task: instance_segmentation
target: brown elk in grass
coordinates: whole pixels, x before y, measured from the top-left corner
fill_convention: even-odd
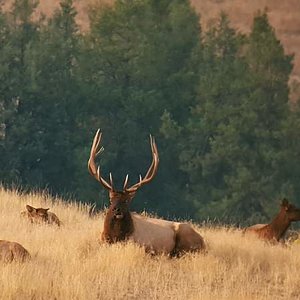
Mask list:
[[[245,229],[245,233],[249,233],[257,235],[260,238],[272,242],[278,242],[284,235],[292,222],[299,221],[300,219],[300,209],[289,203],[288,199],[283,199],[281,206],[280,211],[270,224],[257,224],[249,227]]]
[[[61,223],[57,216],[53,213],[48,211],[50,209],[48,208],[35,208],[29,205],[26,205],[26,211],[21,212],[21,216],[22,216],[29,219],[31,223],[40,224],[44,223],[47,224],[55,224],[58,226],[62,225],[61,224]]]
[[[95,160],[96,156],[104,150],[103,147],[99,148],[102,133],[98,130],[94,138],[88,163],[88,167],[90,174],[106,188],[109,193],[110,205],[104,220],[104,228],[100,239],[105,242],[112,243],[130,240],[144,247],[146,251],[155,254],[167,254],[171,256],[177,256],[185,252],[193,252],[205,249],[204,241],[200,234],[196,232],[190,224],[175,222],[154,218],[144,216],[130,211],[130,204],[136,193],[139,188],[153,179],[158,169],[159,158],[156,144],[154,138],[150,136],[150,142],[152,153],[152,162],[145,176],[140,176],[139,182],[127,188],[128,180],[128,174],[125,178],[122,191],[119,191],[114,188],[112,176],[110,172],[110,182],[106,181],[101,175],[100,167],[96,168]]]
[[[0,240],[0,261],[7,263],[9,263],[13,261],[20,262],[25,262],[25,261],[30,259],[31,257],[29,253],[23,246],[18,243],[4,240]]]

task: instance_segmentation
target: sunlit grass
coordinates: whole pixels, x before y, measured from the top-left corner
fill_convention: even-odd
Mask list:
[[[244,237],[240,231],[228,228],[197,228],[208,244],[208,253],[187,255],[180,259],[170,259],[164,256],[152,257],[144,253],[143,249],[133,244],[119,244],[108,246],[100,243],[99,238],[103,222],[103,216],[91,219],[86,206],[63,202],[40,194],[26,195],[19,195],[15,192],[0,190],[0,238],[21,243],[32,254],[32,261],[22,264],[0,264],[0,299],[7,299],[282,299],[300,299],[300,245],[296,243],[292,247],[270,246],[254,238]],[[26,203],[38,207],[50,207],[59,217],[64,224],[61,228],[47,225],[33,225],[20,217],[20,211],[24,210]]]

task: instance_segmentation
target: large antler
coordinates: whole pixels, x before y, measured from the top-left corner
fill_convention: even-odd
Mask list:
[[[140,174],[140,179],[138,183],[135,184],[128,188],[126,187],[128,182],[128,176],[127,174],[124,182],[123,189],[124,190],[128,192],[136,192],[138,188],[139,188],[143,185],[149,182],[153,179],[156,174],[158,168],[159,160],[158,152],[154,137],[153,138],[150,134],[150,142],[152,154],[152,162],[146,174],[143,179]]]
[[[95,159],[97,155],[98,155],[104,151],[104,149],[102,146],[99,150],[99,146],[101,141],[102,134],[99,129],[98,129],[95,135],[91,149],[89,161],[88,159],[88,169],[91,175],[96,178],[96,180],[100,182],[106,189],[110,190],[114,190],[113,186],[113,182],[111,172],[110,175],[110,184],[103,178],[102,178],[101,174],[100,167],[97,168],[95,163]]]
[[[111,191],[114,191],[112,175],[110,172],[110,183],[107,182],[101,175],[100,167],[96,168],[95,159],[98,155],[104,151],[103,147],[99,148],[101,140],[102,134],[99,128],[95,135],[91,149],[90,156],[88,163],[88,169],[91,175],[96,178],[96,180],[100,182],[105,188]],[[123,187],[123,190],[129,192],[129,193],[136,192],[138,188],[147,183],[151,181],[154,177],[156,173],[158,168],[159,160],[158,152],[154,137],[150,136],[150,142],[152,154],[152,162],[144,178],[140,175],[140,179],[138,183],[135,184],[128,188],[127,189],[128,177],[128,173],[126,176]]]

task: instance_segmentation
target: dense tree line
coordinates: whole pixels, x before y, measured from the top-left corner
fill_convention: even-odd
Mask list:
[[[160,155],[160,169],[154,181],[139,192],[133,204],[134,209],[151,211],[163,216],[201,220],[216,218],[225,221],[245,222],[256,219],[262,221],[274,213],[282,196],[290,197],[293,202],[300,205],[299,165],[300,161],[300,117],[297,105],[290,107],[288,82],[292,67],[292,56],[286,55],[269,22],[266,12],[258,12],[254,19],[251,33],[245,36],[232,28],[226,15],[222,14],[205,32],[201,30],[199,18],[187,0],[141,0],[137,1],[117,0],[113,6],[94,6],[90,11],[90,29],[86,32],[81,32],[75,21],[76,13],[72,0],[62,0],[59,8],[50,18],[36,17],[35,11],[38,5],[37,0],[15,0],[10,12],[0,11],[0,164],[0,179],[6,186],[17,186],[25,190],[48,189],[51,193],[88,202],[96,202],[100,208],[107,202],[106,192],[88,174],[86,164],[92,139],[97,127],[102,129],[105,149],[100,161],[104,176],[112,171],[117,185],[121,186],[123,180],[128,171],[132,183],[138,180],[138,174],[146,171],[151,159],[148,137],[150,133],[156,137]]]

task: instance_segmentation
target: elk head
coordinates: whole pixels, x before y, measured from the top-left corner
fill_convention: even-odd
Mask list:
[[[290,203],[289,202],[288,200],[284,198],[282,201],[281,206],[281,210],[286,216],[288,220],[288,221],[292,222],[296,221],[300,221],[300,209],[298,208],[294,205]]]
[[[46,208],[35,208],[29,205],[26,205],[26,210],[27,208],[28,215],[31,219],[32,221],[41,222],[47,222],[48,220],[48,212],[49,208],[45,209]]]
[[[151,181],[154,177],[157,171],[158,167],[159,160],[157,148],[154,138],[150,134],[150,142],[152,154],[152,162],[147,172],[143,178],[140,174],[138,182],[127,188],[128,182],[128,173],[126,176],[124,182],[122,191],[114,189],[112,174],[110,172],[109,182],[102,177],[100,167],[96,167],[95,160],[96,156],[103,152],[104,148],[100,146],[102,134],[99,128],[95,135],[91,149],[90,156],[88,163],[88,169],[91,175],[98,181],[107,189],[109,193],[110,205],[108,212],[114,220],[121,220],[125,217],[129,215],[129,206],[137,191],[141,186]]]

